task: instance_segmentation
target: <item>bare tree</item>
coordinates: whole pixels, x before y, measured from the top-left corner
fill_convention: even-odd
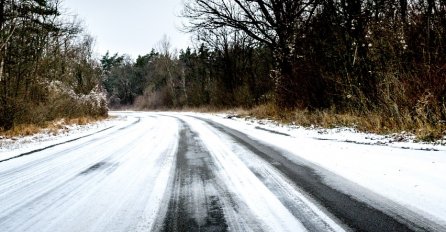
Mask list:
[[[0,0],[0,129],[8,130],[14,126],[23,123],[35,123],[53,119],[60,116],[73,116],[74,105],[79,104],[79,108],[83,103],[72,97],[80,92],[85,95],[90,94],[100,82],[100,67],[92,56],[92,38],[80,33],[82,29],[75,24],[72,25],[60,10],[62,0]],[[74,95],[65,94],[66,98],[60,100],[71,106],[68,110],[56,106],[52,101],[52,97],[63,92],[67,93],[75,91]],[[61,90],[57,93],[48,87],[51,83],[63,83],[57,87]],[[91,113],[95,110],[85,108],[84,110],[76,110],[78,115]]]
[[[293,70],[293,61],[298,55],[295,46],[298,39],[305,34],[306,26],[316,9],[319,1],[317,0],[189,0],[186,5],[183,15],[191,20],[187,28],[191,31],[195,31],[204,29],[211,30],[227,27],[242,31],[257,41],[270,47],[274,52],[274,57],[276,62],[275,69],[272,74],[276,84],[276,99],[279,106],[288,107],[293,107],[296,101],[293,85],[295,85]]]
[[[186,100],[187,94],[185,87],[185,82],[184,75],[181,74],[181,70],[177,64],[177,50],[171,51],[171,44],[169,39],[165,34],[162,39],[159,43],[158,47],[160,53],[160,57],[156,60],[155,64],[158,75],[163,76],[167,83],[173,105],[175,107],[179,106],[182,102]]]

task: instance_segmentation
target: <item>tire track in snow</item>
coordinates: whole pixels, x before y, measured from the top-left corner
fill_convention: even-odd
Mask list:
[[[3,164],[7,168],[0,171],[0,186],[1,186],[8,190],[0,192],[0,197],[9,192],[15,190],[14,185],[18,184],[16,178],[10,178],[20,172],[20,186],[22,189],[30,187],[28,185],[35,183],[31,180],[43,180],[40,178],[46,178],[48,183],[49,183],[64,176],[53,176],[52,174],[48,175],[48,173],[56,173],[65,168],[69,171],[73,170],[72,164],[77,163],[77,168],[83,168],[84,162],[89,163],[86,165],[101,161],[102,158],[96,160],[95,157],[104,157],[119,153],[123,148],[114,151],[107,146],[111,141],[115,141],[121,137],[136,136],[135,139],[144,134],[134,135],[134,131],[122,130],[122,128],[130,129],[131,126],[137,124],[134,122],[121,128],[106,134],[100,134],[100,137],[91,138],[91,140],[68,143],[66,145],[53,147],[35,154],[35,156],[30,156],[22,157],[19,159],[13,159],[6,163],[0,163],[1,168]],[[85,153],[87,154],[92,152],[97,153],[82,162],[75,162]],[[50,163],[56,163],[57,161],[58,165],[47,165]],[[104,149],[98,149],[96,148],[104,146]],[[139,118],[136,122],[140,122]]]
[[[306,231],[300,221],[294,217],[290,213],[280,202],[261,182],[254,174],[250,172],[232,152],[218,144],[219,138],[206,128],[197,127],[196,123],[183,117],[176,117],[183,123],[183,132],[180,141],[177,162],[176,182],[174,186],[169,211],[164,222],[164,231],[226,231],[224,224],[219,228],[210,227],[203,223],[195,223],[199,221],[207,218],[214,213],[208,209],[222,208],[222,212],[229,231]],[[192,211],[201,212],[201,217],[190,219],[196,213]],[[217,141],[217,145],[213,144],[210,140]],[[182,152],[182,147],[187,148]]]
[[[227,231],[229,228],[225,217],[224,204],[231,201],[228,191],[221,187],[213,170],[211,157],[199,140],[198,136],[180,119],[182,127],[180,133],[174,180],[168,208],[161,231]],[[233,203],[230,207],[237,207]]]
[[[5,159],[0,160],[0,163],[8,161],[19,158],[25,156],[31,155],[35,153],[39,152],[58,146],[76,141],[82,139],[98,134],[111,129],[116,126],[111,126],[98,131],[97,131],[93,133],[82,136],[62,142],[54,144],[41,148],[30,151]],[[129,125],[126,126],[118,129],[119,130],[123,130],[128,128],[140,122],[142,118],[138,118],[138,120]],[[92,139],[85,143],[92,143],[96,141],[96,139]]]
[[[388,214],[373,206],[359,200],[328,185],[314,168],[301,164],[297,163],[289,159],[279,148],[275,148],[250,138],[241,132],[224,126],[211,120],[193,116],[190,117],[206,123],[217,130],[233,139],[238,144],[243,146],[250,151],[273,166],[297,186],[302,189],[327,210],[338,219],[354,230],[359,231],[375,231],[379,232],[384,231],[439,231],[437,225],[433,225],[417,222],[399,215],[400,212],[394,212]],[[260,178],[258,171],[252,170]]]
[[[177,125],[175,120],[157,119],[152,118],[129,130],[121,130],[102,140],[74,150],[69,147],[63,146],[38,153],[33,159],[37,160],[58,154],[54,159],[50,159],[45,162],[28,166],[28,157],[24,157],[23,165],[28,167],[18,172],[11,172],[7,175],[0,177],[0,208],[0,231],[7,231],[147,231],[151,229],[158,213],[163,206],[161,204],[172,168],[173,158],[177,148]],[[20,159],[0,164],[3,168],[20,168]],[[30,172],[28,176],[22,180],[22,174]],[[16,182],[8,184],[4,180]],[[40,173],[34,177],[31,173]]]
[[[0,201],[10,195],[12,199],[2,205],[2,214],[9,216],[0,217],[0,225],[6,222],[17,214],[21,214],[24,220],[27,218],[23,215],[33,211],[27,208],[46,208],[42,205],[50,205],[50,203],[44,201],[48,196],[55,195],[63,196],[64,199],[69,200],[70,192],[88,189],[93,187],[90,183],[96,184],[105,178],[116,168],[127,155],[128,150],[142,142],[141,140],[143,133],[135,133],[131,135],[130,143],[125,142],[120,146],[113,148],[105,148],[95,154],[88,155],[96,148],[106,145],[123,135],[119,130],[113,136],[105,138],[96,138],[95,141],[102,140],[102,143],[88,143],[88,146],[76,145],[75,148],[71,147],[47,156],[42,161],[34,162],[30,165],[28,164],[18,170],[10,171],[0,177]],[[83,173],[95,165],[102,162],[111,164],[103,169],[81,182],[77,180]],[[62,198],[58,198],[51,201],[60,201]],[[62,191],[64,194],[57,194]],[[21,181],[16,181],[19,177]],[[71,153],[75,150],[76,154]]]
[[[0,165],[7,161],[11,162],[15,162],[18,164],[17,168],[9,168],[8,171],[0,171],[0,179],[4,176],[10,175],[12,173],[22,172],[30,169],[34,166],[42,165],[68,153],[73,152],[77,150],[82,149],[91,145],[96,146],[100,143],[105,144],[109,142],[117,137],[133,126],[141,122],[141,118],[136,118],[138,119],[130,124],[119,127],[114,130],[109,130],[117,126],[114,126],[83,136],[63,142],[55,144],[18,155],[4,160],[0,160]],[[63,146],[65,147],[59,150],[61,151],[48,156],[42,157],[33,157],[30,155],[37,154],[35,155],[42,154],[49,152],[49,150],[53,150],[58,149]],[[83,141],[84,138],[93,137],[95,138],[90,138],[89,140]],[[17,158],[21,158],[20,160],[16,162]],[[104,131],[107,131],[107,134],[103,134]],[[8,166],[12,166],[9,163]],[[33,173],[34,176],[37,173]]]
[[[29,156],[0,163],[0,231],[205,231],[337,231],[343,228],[335,228],[323,217],[298,196],[301,189],[323,206],[334,215],[339,216],[337,207],[352,211],[346,223],[341,213],[341,220],[356,230],[375,231],[403,230],[405,227],[390,227],[388,221],[379,221],[374,214],[368,215],[369,210],[384,213],[364,203],[364,208],[359,208],[355,199],[337,190],[332,189],[312,167],[289,159],[281,150],[252,139],[242,133],[213,122],[191,117],[154,114],[143,116],[138,126],[90,137],[88,139],[54,147]],[[410,230],[429,230],[422,227],[406,227]],[[387,215],[394,222],[406,222],[404,218],[395,219]],[[360,220],[359,224],[350,224],[348,220]],[[340,202],[330,202],[339,199],[339,194],[344,195]],[[375,223],[384,223],[377,228]]]

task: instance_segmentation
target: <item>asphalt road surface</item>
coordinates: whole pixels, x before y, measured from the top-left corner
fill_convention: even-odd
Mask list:
[[[357,193],[361,188],[341,177],[287,153],[279,147],[252,138],[240,131],[229,128],[208,119],[172,113],[115,113],[124,119],[120,125],[72,141],[38,149],[7,160],[0,160],[0,231],[213,231],[446,231],[444,227],[395,203],[377,196],[373,198],[377,202],[362,199]],[[339,183],[351,189],[352,194],[336,187]],[[330,176],[330,183],[320,176],[320,172]]]

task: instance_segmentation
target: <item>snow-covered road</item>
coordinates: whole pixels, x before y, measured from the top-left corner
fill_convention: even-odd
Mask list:
[[[361,178],[356,179],[323,163],[298,155],[306,150],[293,150],[280,143],[293,143],[297,139],[269,131],[259,130],[254,133],[237,124],[228,125],[212,117],[198,114],[115,112],[120,121],[111,127],[79,138],[61,142],[54,141],[54,146],[37,147],[33,150],[15,154],[8,150],[8,158],[2,158],[0,151],[0,231],[335,231],[355,230],[372,231],[446,231],[446,225],[444,211],[446,198],[440,190],[429,195],[434,199],[412,204],[404,201],[414,195],[408,192],[408,196],[398,200],[393,195],[400,186],[397,182],[380,184],[385,190],[376,186],[373,175],[369,184]],[[446,183],[445,176],[430,176],[438,183]],[[423,207],[432,201],[437,201],[439,205]],[[444,158],[437,161],[437,165],[443,165]],[[332,143],[328,141],[316,141],[320,143]]]

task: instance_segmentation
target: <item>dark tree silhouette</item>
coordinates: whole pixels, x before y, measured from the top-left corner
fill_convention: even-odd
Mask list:
[[[275,68],[271,74],[275,81],[276,103],[282,107],[294,107],[296,103],[300,100],[297,88],[300,85],[299,77],[293,70],[293,62],[299,58],[298,51],[295,46],[298,39],[305,34],[306,28],[318,5],[319,0],[236,0],[232,1],[222,0],[192,0],[186,3],[186,7],[183,15],[191,20],[188,28],[191,32],[203,29],[212,30],[224,27],[242,31],[257,41],[266,45],[274,52]]]

